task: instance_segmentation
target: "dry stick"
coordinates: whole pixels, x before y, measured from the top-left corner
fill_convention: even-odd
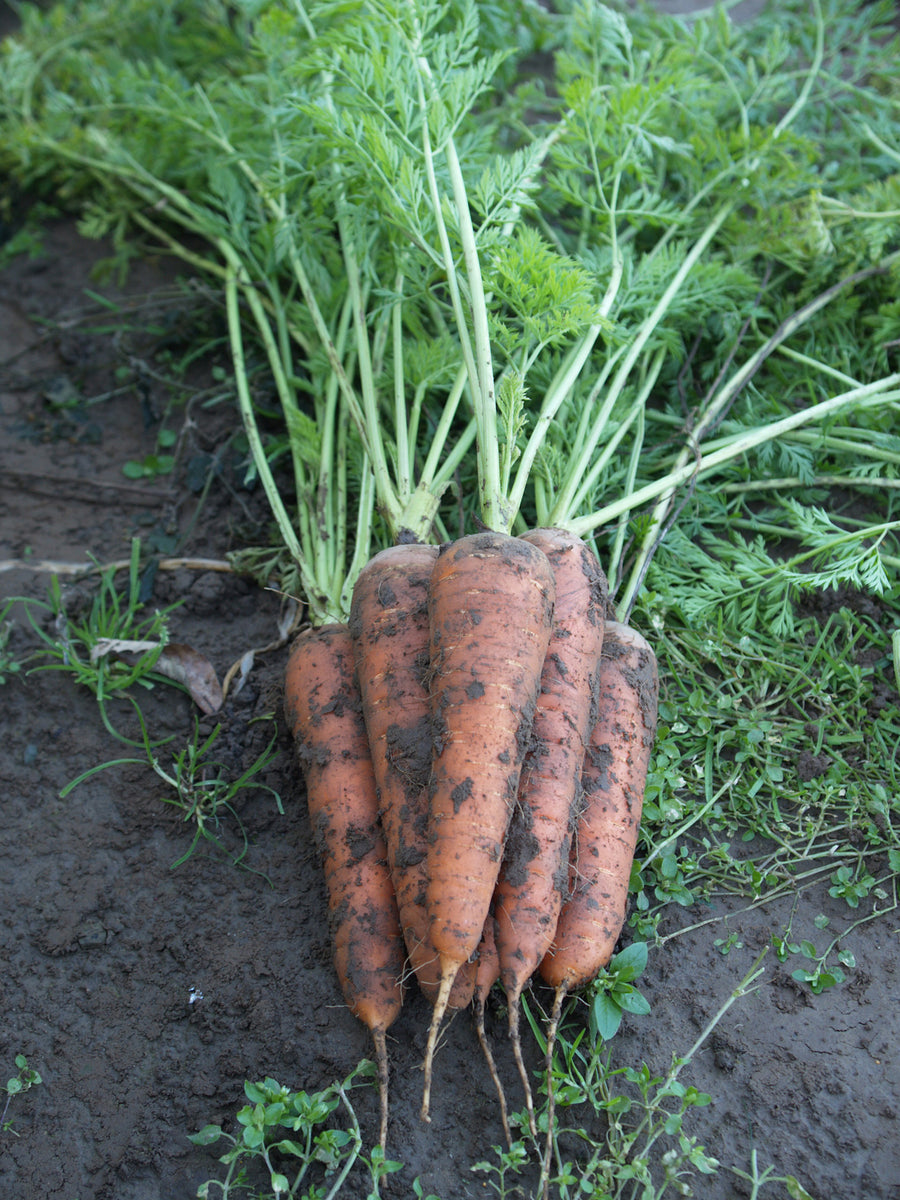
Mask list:
[[[139,506],[171,499],[174,494],[171,488],[164,490],[148,486],[66,476],[55,475],[51,478],[43,474],[23,470],[19,468],[4,468],[0,474],[0,486],[10,486],[43,494],[49,493],[60,499],[67,499],[84,503],[106,503],[112,500],[119,504]]]
[[[0,561],[0,572],[15,570],[27,570],[37,572],[49,572],[57,575],[76,576],[102,573],[109,570],[118,571],[130,569],[130,560],[115,560],[107,563],[87,562],[82,563],[47,560],[9,559]],[[184,569],[198,571],[209,571],[227,573],[236,573],[232,564],[225,560],[198,558],[176,558],[160,559],[156,565],[159,570],[171,570]]]

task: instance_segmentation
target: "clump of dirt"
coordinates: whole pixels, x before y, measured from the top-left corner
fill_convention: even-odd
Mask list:
[[[0,1132],[0,1192],[27,1200],[188,1200],[204,1180],[223,1175],[214,1150],[191,1144],[186,1135],[211,1122],[232,1130],[246,1080],[273,1079],[312,1092],[348,1075],[370,1049],[367,1031],[345,1009],[331,963],[324,892],[296,766],[283,728],[280,688],[287,647],[259,654],[245,684],[214,717],[200,717],[200,737],[221,726],[215,755],[237,774],[260,756],[277,722],[279,756],[258,779],[282,799],[262,790],[241,794],[236,809],[250,842],[241,869],[228,860],[244,848],[236,821],[223,824],[224,854],[205,841],[176,869],[192,835],[178,811],[162,804],[163,785],[147,766],[117,766],[92,776],[62,800],[59,791],[82,771],[130,753],[105,732],[94,698],[60,672],[18,673],[0,687],[3,753],[0,757],[2,1010],[0,1072],[22,1052],[44,1082],[10,1104],[14,1133]],[[49,229],[45,256],[14,261],[0,276],[0,560],[27,560],[31,566],[0,572],[2,595],[45,596],[50,575],[35,563],[125,560],[134,535],[163,556],[171,551],[215,561],[268,526],[263,499],[245,488],[233,461],[236,421],[228,404],[173,408],[168,386],[146,368],[118,388],[117,368],[148,350],[85,328],[91,266],[103,252],[62,221]],[[814,998],[790,977],[790,967],[770,960],[755,991],[732,1006],[681,1076],[713,1099],[686,1116],[684,1132],[701,1140],[723,1168],[700,1183],[705,1200],[750,1195],[750,1187],[729,1168],[749,1171],[751,1156],[799,1178],[817,1200],[889,1200],[900,1176],[896,938],[879,921],[852,934],[859,969],[849,984]],[[494,1092],[467,1013],[451,1021],[438,1052],[431,1125],[420,1122],[421,1064],[431,1009],[413,990],[389,1037],[392,1074],[389,1155],[405,1165],[380,1188],[387,1199],[413,1196],[413,1181],[445,1200],[488,1195],[485,1178],[469,1169],[503,1141]],[[615,1062],[665,1072],[673,1055],[688,1051],[789,911],[735,911],[724,905],[682,914],[685,931],[654,952],[640,986],[652,1004],[652,1016],[627,1020],[611,1047]],[[146,579],[152,606],[172,605],[170,635],[208,657],[221,677],[249,649],[276,641],[282,600],[233,574],[187,567]],[[199,717],[184,694],[162,685],[140,697],[150,730],[183,747]],[[172,271],[162,263],[143,263],[114,299],[123,312],[173,302]],[[121,466],[154,453],[163,416],[184,440],[174,473],[127,480]],[[508,1097],[521,1108],[502,1004],[492,997],[487,1022]],[[353,1104],[372,1145],[378,1121],[376,1090],[354,1091]],[[687,928],[710,916],[727,917],[735,948],[721,955],[707,930]],[[821,901],[797,896],[793,930],[811,929]],[[19,619],[9,649],[25,657],[38,643]],[[114,721],[136,733],[130,706],[121,701],[110,708]],[[62,587],[90,596],[95,583],[61,576]],[[352,1176],[341,1196],[365,1196],[368,1181]],[[583,1125],[584,1111],[559,1109],[565,1124]],[[811,778],[823,767],[812,756],[797,767]],[[541,1055],[532,1041],[528,1064],[538,1071]],[[187,380],[185,394],[209,381]]]

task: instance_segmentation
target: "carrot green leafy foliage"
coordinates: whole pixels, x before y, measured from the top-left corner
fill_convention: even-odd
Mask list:
[[[46,190],[79,210],[85,233],[110,236],[124,258],[139,238],[164,247],[222,286],[243,418],[293,575],[315,614],[343,615],[354,576],[373,548],[393,539],[444,537],[478,517],[492,528],[555,522],[596,537],[623,616],[632,609],[672,523],[723,529],[740,570],[763,570],[756,547],[731,531],[757,489],[811,506],[822,487],[847,486],[879,507],[895,473],[898,449],[892,429],[900,383],[894,364],[900,182],[889,5],[793,4],[742,28],[713,12],[692,22],[594,4],[528,5],[392,0],[342,5],[283,0],[210,3],[86,0],[41,12],[25,7],[22,33],[3,44],[0,159],[31,193]],[[289,437],[293,488],[276,487],[254,416],[261,385],[247,374],[248,357],[262,358]],[[812,516],[800,544],[824,553],[840,544],[844,577],[884,586],[873,559],[891,546],[894,524],[881,522],[867,562],[849,566],[844,527],[826,528]],[[720,556],[716,537],[696,539],[699,553]]]

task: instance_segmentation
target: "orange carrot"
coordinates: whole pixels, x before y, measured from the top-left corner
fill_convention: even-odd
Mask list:
[[[431,941],[425,901],[428,805],[427,791],[432,749],[428,685],[429,631],[427,607],[428,584],[438,555],[438,547],[413,543],[394,546],[377,553],[362,570],[353,591],[349,624],[354,643],[356,670],[378,795],[379,809],[404,940],[411,966],[423,991],[433,1004],[440,984],[440,963]],[[474,967],[459,975],[448,1003],[451,1008],[467,1007],[474,987]]]
[[[616,622],[606,622],[601,662],[599,710],[582,768],[583,808],[578,818],[571,860],[573,889],[561,912],[553,944],[540,964],[540,975],[556,992],[549,1027],[546,1059],[549,1095],[547,1147],[544,1160],[544,1195],[548,1188],[554,1105],[551,1070],[555,1040],[564,997],[572,990],[587,985],[610,960],[625,920],[629,882],[641,815],[646,776],[657,724],[658,682],[656,659],[650,646],[636,630]]]
[[[402,999],[401,982],[404,960],[398,913],[386,861],[386,852],[377,814],[376,789],[354,670],[353,645],[347,625],[330,624],[305,632],[295,641],[285,673],[285,711],[305,778],[310,819],[323,866],[327,890],[335,966],[348,1008],[371,1030],[378,1063],[381,1098],[380,1145],[386,1143],[388,1070],[385,1033],[399,1013]]]
[[[432,941],[440,957],[441,981],[426,1049],[422,1117],[428,1119],[433,1052],[449,994],[458,969],[474,955],[481,938],[498,873],[506,831],[518,789],[522,761],[528,745],[542,669],[550,635],[555,588],[550,564],[543,552],[528,543],[503,534],[484,532],[464,537],[443,550],[433,572],[429,592],[432,729],[434,742],[430,794],[427,900]]]
[[[597,711],[600,657],[603,639],[607,584],[595,556],[580,538],[561,529],[538,529],[522,537],[545,552],[553,570],[557,590],[552,630],[543,669],[529,748],[523,767],[516,808],[511,823],[496,891],[497,945],[503,984],[508,1000],[510,1038],[523,1086],[532,1135],[536,1134],[531,1088],[522,1056],[519,1032],[520,998],[523,988],[551,946],[567,886],[575,804],[585,752]]]

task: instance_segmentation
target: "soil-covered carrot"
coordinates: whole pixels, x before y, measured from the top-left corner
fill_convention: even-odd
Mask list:
[[[524,541],[492,531],[465,536],[443,550],[433,571],[429,591],[430,655],[433,757],[429,794],[430,801],[427,896],[432,941],[440,957],[441,983],[426,1051],[422,1116],[428,1120],[432,1061],[435,1043],[451,986],[460,967],[472,957],[479,945],[498,874],[506,832],[518,790],[521,765],[528,746],[541,673],[550,637],[555,588],[551,566],[544,552]]]
[[[571,990],[588,983],[611,957],[625,918],[628,888],[641,815],[646,776],[656,730],[659,680],[654,652],[643,636],[629,626],[606,621],[601,665],[599,709],[582,769],[583,809],[579,814],[572,855],[573,889],[560,914],[553,945],[540,964],[541,977],[551,986]]]
[[[531,1089],[521,1053],[519,1022],[521,992],[552,944],[563,900],[568,892],[569,861],[575,806],[587,744],[597,713],[599,673],[608,585],[595,556],[582,539],[561,529],[538,529],[521,536],[546,554],[554,572],[556,595],[552,631],[542,672],[529,749],[526,756],[495,895],[498,952],[503,986],[507,994],[510,1035],[523,1086],[532,1134],[535,1130]]]
[[[419,985],[433,1005],[440,986],[440,963],[431,941],[425,900],[428,808],[427,788],[431,766],[432,742],[427,678],[429,662],[428,585],[439,552],[436,546],[413,543],[386,548],[370,559],[358,577],[353,593],[349,621],[354,644],[357,677],[378,795],[379,811],[406,949]],[[474,983],[474,966],[457,977],[448,1007],[463,1008],[470,1002]]]
[[[578,817],[571,858],[572,892],[561,911],[553,944],[539,966],[541,977],[557,991],[548,1028],[547,1059],[549,1096],[548,1139],[544,1165],[545,1194],[553,1125],[553,1095],[550,1070],[562,1004],[568,992],[588,984],[611,958],[626,916],[628,888],[640,821],[647,772],[656,730],[659,687],[656,658],[649,644],[636,630],[617,622],[605,622],[598,711],[582,770],[583,807]]]
[[[326,880],[335,967],[348,1008],[371,1030],[378,1062],[381,1097],[380,1144],[385,1146],[387,1127],[388,1067],[385,1034],[401,1010],[401,982],[404,964],[402,935],[378,817],[375,782],[355,675],[353,645],[347,625],[334,623],[304,632],[295,643],[285,672],[285,711],[306,783],[309,813]]]

